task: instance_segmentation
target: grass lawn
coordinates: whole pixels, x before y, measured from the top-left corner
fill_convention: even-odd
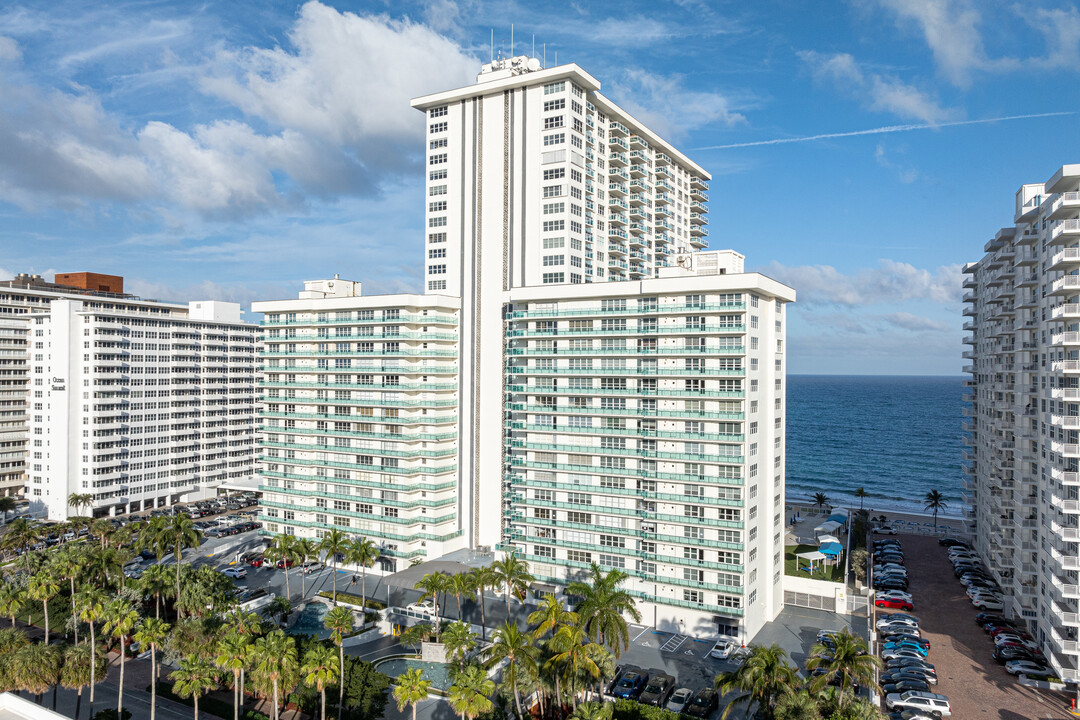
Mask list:
[[[800,563],[808,562],[795,556],[799,553],[814,552],[818,548],[810,545],[792,545],[785,547],[785,574],[791,576],[837,582],[843,582],[843,564],[835,566],[824,566],[824,572],[821,571],[821,563],[815,563],[815,571],[813,575],[798,568]]]

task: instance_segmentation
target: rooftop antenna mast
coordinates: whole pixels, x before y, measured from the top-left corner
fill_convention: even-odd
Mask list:
[[[543,46],[543,62],[545,69],[546,67],[546,43],[544,43]]]
[[[512,23],[511,30],[511,43],[510,58],[514,57],[514,27]]]
[[[491,46],[490,54],[491,52],[491,61],[493,64],[494,60],[494,47],[493,28],[491,28],[491,39],[490,44],[491,42],[490,48]]]
[[[535,57],[536,53],[535,52],[535,34],[533,34],[532,37],[532,49],[530,57]]]

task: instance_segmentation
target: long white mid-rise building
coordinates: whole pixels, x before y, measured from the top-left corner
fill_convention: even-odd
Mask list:
[[[692,635],[731,635],[747,640],[782,608],[786,304],[795,300],[794,290],[743,268],[743,256],[731,250],[706,252],[708,173],[599,92],[600,83],[573,64],[544,70],[531,58],[514,58],[485,66],[474,85],[413,100],[427,124],[424,268],[425,295],[360,296],[359,284],[338,279],[309,282],[299,299],[257,303],[265,324],[264,518],[268,531],[317,536],[333,527],[372,538],[388,552],[387,571],[458,548],[519,553],[544,583],[566,584],[593,564],[624,570],[645,618]]]
[[[205,301],[179,305],[127,298],[89,298],[53,298],[44,310],[29,313],[29,432],[28,485],[32,511],[45,511],[52,520],[78,514],[95,516],[127,513],[212,496],[222,484],[254,478],[255,361],[258,326],[243,322],[239,304]],[[67,500],[71,494],[91,495],[89,506],[70,507]]]
[[[1022,185],[1016,195],[1013,226],[1000,229],[986,244],[984,258],[964,268],[966,339],[971,407],[965,425],[965,513],[975,534],[977,550],[1006,593],[1005,614],[1028,624],[1061,679],[1080,681],[1080,528],[1080,314],[1080,165],[1064,165],[1047,182]]]

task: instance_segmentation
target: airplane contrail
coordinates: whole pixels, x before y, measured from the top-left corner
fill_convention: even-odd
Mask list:
[[[1075,115],[1076,111],[1062,111],[1045,113],[1021,115],[950,122],[896,125],[853,131],[821,134],[817,135],[746,142],[696,148],[697,151],[728,149],[785,144],[806,142],[819,140],[891,133],[960,126],[983,124],[1006,121]]]

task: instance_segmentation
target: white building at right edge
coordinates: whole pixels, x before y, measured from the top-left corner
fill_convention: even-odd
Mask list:
[[[542,583],[560,585],[581,576],[592,564],[624,570],[645,619],[697,636],[732,635],[747,641],[782,609],[786,387],[786,304],[795,300],[793,289],[743,268],[743,256],[733,251],[706,252],[708,173],[599,92],[600,83],[573,64],[546,69],[526,57],[487,64],[474,85],[413,100],[426,122],[425,294],[357,297],[336,279],[309,282],[299,299],[258,303],[253,309],[268,313],[264,332],[267,399],[263,520],[269,531],[316,537],[332,529],[370,538],[387,551],[387,572],[461,548],[518,552]]]

